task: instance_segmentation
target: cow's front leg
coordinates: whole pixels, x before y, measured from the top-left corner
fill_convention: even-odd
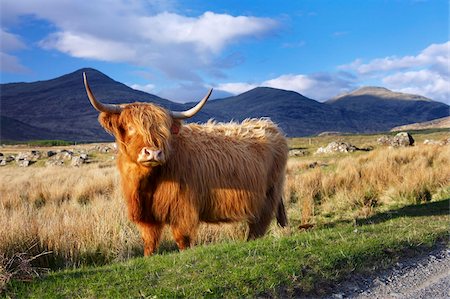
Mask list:
[[[192,227],[188,229],[184,229],[181,227],[172,225],[171,230],[172,228],[172,233],[175,240],[180,251],[188,248],[191,247],[193,240],[195,236],[196,228]]]
[[[138,222],[137,224],[142,236],[142,238],[144,242],[144,256],[149,256],[153,254],[157,248],[158,245],[161,237],[162,230],[164,226],[162,223],[156,223]]]

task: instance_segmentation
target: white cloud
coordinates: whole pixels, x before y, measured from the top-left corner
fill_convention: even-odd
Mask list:
[[[257,87],[259,85],[240,82],[235,82],[237,83],[226,83],[218,84],[215,88],[218,90],[226,91],[227,92],[235,95],[240,94],[247,91]]]
[[[150,93],[155,91],[155,85],[151,84],[142,85],[138,84],[133,84],[129,85],[131,88],[142,91]]]
[[[10,53],[16,51],[25,49],[26,47],[25,43],[21,40],[19,36],[8,32],[2,28],[0,28],[1,51],[0,52],[0,67],[2,72],[15,73],[22,73],[30,71],[26,67],[21,64],[18,58]]]
[[[158,69],[169,77],[193,81],[201,80],[198,71],[214,72],[217,67],[214,62],[221,52],[229,45],[243,38],[253,38],[269,33],[278,25],[273,19],[244,16],[235,16],[210,12],[194,17],[163,11],[159,11],[158,7],[166,7],[162,1],[131,1],[127,0],[115,1],[102,0],[93,2],[48,0],[40,1],[25,0],[21,1],[5,0],[2,3],[4,10],[15,16],[29,15],[48,21],[57,29],[39,43],[44,49],[53,49],[75,57],[106,61],[130,63],[140,66]],[[10,23],[13,17],[7,16]]]
[[[4,52],[8,52],[25,49],[26,48],[25,44],[20,38],[20,37],[14,34],[10,33],[6,31],[2,28],[0,28],[0,30],[1,50]]]
[[[354,83],[352,77],[344,73],[317,73],[308,75],[302,74],[290,74],[282,75],[278,77],[255,84],[250,84],[241,82],[229,83],[223,83],[216,86],[217,89],[226,91],[233,94],[239,94],[249,90],[258,86],[264,86],[287,90],[295,91],[307,97],[320,101],[327,100],[341,93],[351,91],[354,87]]]
[[[0,52],[0,62],[1,70],[2,72],[13,73],[25,73],[29,72],[29,69],[22,65],[17,57],[10,55],[6,53]]]
[[[113,40],[99,39],[95,36],[75,34],[71,32],[59,32],[52,34],[40,42],[40,45],[45,49],[57,49],[62,52],[69,54],[72,56],[82,58],[89,58],[104,61],[111,61],[118,62],[126,60],[132,60],[136,53],[132,48],[122,43]]]
[[[392,56],[374,59],[367,63],[363,63],[361,59],[357,59],[353,63],[339,67],[343,69],[356,71],[360,74],[365,74],[377,72],[382,72],[408,69],[418,67],[437,66],[441,65],[448,66],[450,47],[450,41],[440,44],[433,44],[424,49],[422,52],[415,56],[406,56],[400,57]]]
[[[435,100],[438,100],[449,103],[450,97],[450,83],[448,79],[435,72],[426,69],[418,71],[399,72],[384,78],[382,80],[386,87],[395,90],[402,92],[423,95]]]

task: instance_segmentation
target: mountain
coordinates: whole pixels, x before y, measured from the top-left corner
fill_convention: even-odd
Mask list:
[[[115,81],[97,70],[91,69],[83,69],[51,80],[28,83],[1,84],[1,110],[2,122],[0,140],[54,139],[62,139],[78,141],[87,141],[110,140],[111,138],[99,125],[97,119],[98,113],[92,107],[87,98],[82,79],[82,73],[86,71],[90,83],[94,88],[96,97],[109,103],[116,103],[140,101],[145,102],[153,102],[171,109],[181,108],[177,104],[146,93],[132,89],[125,85]]]
[[[207,106],[210,111],[222,116],[216,120],[225,121],[232,119],[240,121],[246,118],[259,117],[269,117],[281,126],[286,134],[290,136],[302,136],[316,134],[325,130],[356,131],[353,123],[345,118],[341,111],[334,109],[328,105],[315,101],[295,92],[266,87],[259,87],[238,95],[220,100],[211,101]]]
[[[366,132],[387,131],[396,126],[417,122],[421,122],[448,116],[449,114],[449,106],[443,103],[437,102],[422,96],[395,92],[379,87],[364,87],[359,89],[332,99],[325,103],[336,109],[343,111],[348,118],[352,119],[358,132]]]
[[[269,117],[280,125],[288,136],[303,136],[317,134],[324,131],[365,132],[386,131],[396,126],[448,116],[450,106],[419,96],[396,93],[383,88],[363,88],[321,103],[295,92],[265,87],[259,87],[239,95],[210,101],[198,114],[188,121],[204,122],[211,118],[220,121],[240,120],[256,117]],[[100,141],[113,139],[100,126],[97,120],[98,112],[93,109],[87,98],[82,79],[82,73],[86,72],[96,97],[107,103],[151,102],[172,110],[184,110],[192,107],[194,103],[179,104],[144,92],[135,90],[110,78],[97,70],[86,68],[51,80],[28,83],[0,84],[0,115],[1,119],[0,140],[62,139],[76,141]]]
[[[450,128],[450,116],[442,118],[441,118],[419,123],[415,123],[396,127],[392,128],[391,131],[400,131],[413,130],[434,129]]]

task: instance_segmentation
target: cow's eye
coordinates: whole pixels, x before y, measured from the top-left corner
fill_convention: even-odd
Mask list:
[[[136,129],[132,126],[128,126],[127,128],[127,132],[129,135],[133,135],[136,131]]]

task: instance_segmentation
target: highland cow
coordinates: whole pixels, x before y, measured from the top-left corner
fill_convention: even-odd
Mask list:
[[[275,215],[279,226],[287,226],[287,220],[282,198],[288,150],[287,141],[280,129],[268,119],[248,119],[239,124],[233,123],[217,123],[210,121],[205,124],[183,124],[181,120],[191,117],[201,109],[208,99],[212,90],[195,107],[183,112],[172,112],[151,103],[138,103],[115,105],[102,103],[95,98],[84,75],[84,83],[91,104],[100,112],[99,121],[105,130],[114,135],[118,146],[117,164],[120,173],[123,192],[127,205],[129,218],[138,225],[144,242],[144,255],[151,255],[157,248],[164,225],[170,225],[175,240],[180,250],[190,247],[195,237],[200,222],[213,223],[247,221],[249,228],[248,239],[255,239],[265,234],[272,219]]]

